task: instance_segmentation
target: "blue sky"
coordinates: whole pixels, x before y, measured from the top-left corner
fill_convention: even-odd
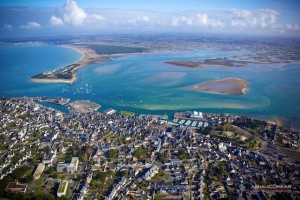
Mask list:
[[[125,33],[158,32],[220,33],[228,33],[254,35],[262,35],[289,36],[300,37],[300,0],[294,0],[195,0],[153,0],[149,1],[135,0],[0,0],[0,37],[20,37],[42,35],[77,34]]]
[[[84,8],[112,8],[135,9],[146,9],[160,11],[192,10],[199,9],[205,10],[228,9],[236,8],[237,9],[260,9],[265,8],[281,10],[292,10],[299,11],[300,0],[213,0],[209,1],[205,0],[162,0],[153,0],[149,1],[133,0],[77,0],[76,2]],[[17,6],[40,7],[57,7],[62,6],[65,2],[62,0],[0,0],[0,6]]]

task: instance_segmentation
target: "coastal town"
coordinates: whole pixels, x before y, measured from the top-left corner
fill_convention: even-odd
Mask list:
[[[188,0],[184,1],[137,1],[54,0],[50,1],[32,0],[0,0],[0,68],[0,200],[286,200],[300,200],[300,8],[300,0],[232,1],[219,0],[209,1]]]
[[[0,137],[1,141],[0,152],[0,196],[11,199],[124,199],[262,199],[300,199],[300,162],[299,153],[300,147],[299,132],[283,128],[274,123],[237,115],[204,113],[197,111],[176,112],[172,117],[161,115],[136,115],[132,113],[123,111],[119,113],[113,109],[98,111],[100,105],[87,101],[76,101],[76,106],[68,104],[72,109],[67,113],[63,113],[50,107],[43,106],[38,102],[48,102],[62,105],[69,103],[70,99],[41,97],[37,98],[3,98],[0,102]]]

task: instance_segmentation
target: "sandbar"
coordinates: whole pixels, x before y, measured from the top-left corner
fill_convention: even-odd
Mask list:
[[[195,91],[208,93],[215,94],[226,94],[236,96],[245,95],[248,90],[248,82],[245,80],[237,78],[235,78],[229,77],[231,78],[227,78],[218,80],[214,80],[205,82],[190,86],[184,88],[184,89],[189,90],[193,90]]]

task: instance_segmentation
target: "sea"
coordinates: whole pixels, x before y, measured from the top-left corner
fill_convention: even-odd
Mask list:
[[[164,62],[177,60],[196,61],[211,58],[218,58],[228,56],[242,55],[247,52],[211,50],[195,49],[182,52],[165,52],[130,54],[114,58],[109,61],[90,65],[77,72],[77,79],[73,84],[59,83],[34,83],[29,78],[35,74],[60,68],[73,63],[80,59],[83,55],[76,50],[55,45],[33,44],[0,44],[0,51],[0,97],[33,97],[38,96],[61,97],[69,98],[73,101],[78,100],[88,100],[101,104],[100,111],[109,108],[120,110],[132,111],[138,114],[166,114],[170,116],[175,112],[180,111],[195,110],[207,113],[228,113],[251,116],[266,119],[280,117],[300,117],[300,64],[249,64],[243,67],[227,68],[218,66],[199,68],[188,68],[170,65]],[[228,77],[233,77],[247,80],[249,84],[249,90],[244,96],[233,96],[221,94],[211,94],[194,91],[186,91],[185,87],[207,81],[220,79]],[[66,106],[55,106],[55,108],[67,112]]]

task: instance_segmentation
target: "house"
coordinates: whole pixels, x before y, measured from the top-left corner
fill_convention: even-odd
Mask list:
[[[42,161],[43,164],[52,164],[53,160],[56,156],[56,155],[55,151],[53,154],[53,152],[49,152],[45,154]]]
[[[17,182],[10,182],[6,188],[5,191],[8,192],[21,192],[25,193],[27,189],[28,185],[26,184],[21,184]]]
[[[145,180],[149,180],[157,174],[159,169],[155,164],[153,167],[151,167],[149,171],[147,171],[143,177]]]
[[[171,164],[176,165],[181,164],[181,160],[179,159],[171,159],[169,160]]]
[[[86,182],[87,184],[91,184],[90,183],[92,179],[92,173],[90,173],[87,175]]]

